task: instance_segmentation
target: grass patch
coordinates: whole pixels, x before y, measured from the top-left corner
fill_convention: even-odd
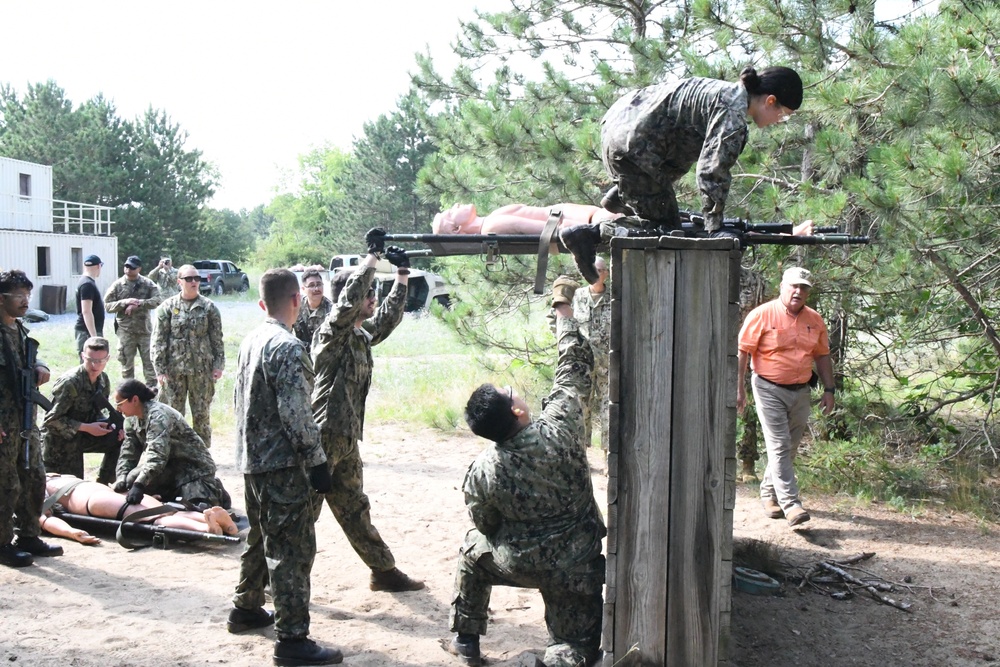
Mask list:
[[[474,388],[484,382],[512,385],[539,411],[541,398],[550,388],[547,380],[533,367],[503,354],[488,354],[464,344],[453,330],[435,317],[407,314],[400,325],[385,342],[373,348],[374,364],[373,380],[366,411],[368,422],[394,421],[449,431],[465,428],[463,413],[465,403]],[[257,306],[256,281],[252,281],[250,291],[213,297],[222,312],[226,365],[224,375],[217,383],[211,414],[213,431],[230,433],[236,428],[232,400],[239,347],[247,332],[264,322],[264,313]],[[55,316],[48,322],[30,325],[33,335],[41,344],[39,356],[49,364],[53,380],[79,364],[73,328],[76,316]],[[112,348],[112,360],[106,368],[113,388],[121,381],[120,365],[117,360],[118,341],[113,332],[113,316],[108,317],[106,329]],[[136,374],[141,377],[141,362],[136,358]],[[41,388],[48,396],[51,392],[51,383]],[[231,443],[218,441],[217,446],[229,447]]]

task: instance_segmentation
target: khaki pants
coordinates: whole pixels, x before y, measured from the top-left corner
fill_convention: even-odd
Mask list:
[[[768,460],[760,487],[760,494],[763,499],[774,498],[784,512],[801,505],[797,481],[793,464],[811,412],[810,392],[808,387],[797,390],[789,390],[770,383],[754,374],[751,379],[756,411],[764,438]]]

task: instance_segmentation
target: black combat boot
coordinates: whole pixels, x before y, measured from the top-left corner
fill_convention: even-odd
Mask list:
[[[20,536],[14,540],[13,545],[16,549],[23,552],[27,552],[35,556],[48,557],[61,556],[64,552],[63,547],[58,545],[51,545],[43,541],[37,536],[26,538]]]
[[[619,187],[616,185],[609,189],[600,202],[602,208],[610,212],[630,216],[636,215],[635,211],[623,201],[620,195]]]
[[[306,637],[294,638],[277,639],[275,643],[273,658],[274,665],[296,667],[301,666],[338,664],[343,661],[343,655],[340,650],[321,646]]]
[[[423,589],[426,585],[421,581],[412,579],[402,572],[397,568],[393,567],[392,569],[385,571],[378,572],[373,570],[370,577],[370,590],[375,591],[399,592],[414,591]]]
[[[227,623],[227,630],[231,633],[239,633],[254,629],[263,628],[274,624],[274,614],[260,607],[256,609],[252,610],[235,607],[230,611]]]
[[[479,635],[475,634],[459,634],[449,641],[445,640],[441,640],[442,644],[446,651],[455,656],[465,665],[472,667],[478,667],[482,665],[479,641]]]
[[[0,564],[10,567],[26,567],[33,564],[33,555],[17,548],[12,544],[8,544],[0,547]]]
[[[599,281],[599,273],[595,267],[596,253],[597,246],[601,241],[600,224],[578,225],[561,229],[560,238],[563,244],[573,255],[578,269],[586,281],[592,285]]]

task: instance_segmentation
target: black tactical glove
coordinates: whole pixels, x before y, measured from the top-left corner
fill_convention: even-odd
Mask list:
[[[310,483],[316,492],[323,494],[329,494],[333,489],[333,480],[329,468],[328,463],[324,462],[315,466],[310,469],[309,474]]]
[[[405,250],[398,246],[388,246],[385,250],[385,258],[394,266],[398,268],[410,268],[410,260]]]
[[[115,482],[112,488],[115,492],[119,493],[123,493],[127,490],[128,486],[127,480],[124,478],[118,478]]]
[[[128,504],[132,505],[136,505],[142,502],[145,491],[145,485],[137,482],[130,488],[126,497]]]
[[[365,235],[365,241],[368,253],[378,255],[384,252],[385,248],[385,237],[387,233],[384,228],[377,227],[369,230]]]

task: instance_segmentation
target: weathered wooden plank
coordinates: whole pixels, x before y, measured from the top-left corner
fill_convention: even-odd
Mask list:
[[[731,561],[733,556],[733,532],[734,510],[726,508],[723,512],[723,523],[722,530],[723,538],[721,556],[722,560],[727,561]]]
[[[669,555],[666,665],[712,665],[718,661],[719,613],[720,605],[718,585],[724,537],[722,533],[725,471],[724,466],[724,440],[729,390],[727,359],[730,282],[729,253],[711,252],[678,252],[675,315],[673,382],[674,386],[672,410],[684,419],[674,419],[670,468],[672,493],[669,508]]]
[[[726,458],[724,461],[724,472],[723,509],[730,510],[735,509],[736,489],[736,482],[737,460],[734,458]]]
[[[665,650],[668,558],[668,525],[664,504],[670,496],[670,436],[673,424],[672,399],[674,314],[676,253],[661,251],[622,250],[619,278],[613,287],[622,304],[620,361],[623,371],[619,377],[619,435],[618,478],[617,585],[614,626],[614,646],[623,650],[638,643],[639,651],[630,655],[626,664],[667,665]]]
[[[601,649],[608,655],[614,654],[614,634],[613,632],[614,624],[615,604],[606,600],[603,609],[603,619]]]
[[[620,416],[619,403],[616,401],[609,402],[608,423],[609,436],[608,451],[609,454],[618,454],[620,445],[620,437],[612,437],[619,434]]]
[[[608,532],[606,540],[606,553],[609,557],[617,553],[619,521],[618,503],[611,504],[610,501],[607,510],[606,528]],[[614,575],[611,571],[612,562],[608,561],[606,579],[608,581],[612,580]],[[617,484],[617,478],[609,478],[609,492],[610,492],[612,480]]]

